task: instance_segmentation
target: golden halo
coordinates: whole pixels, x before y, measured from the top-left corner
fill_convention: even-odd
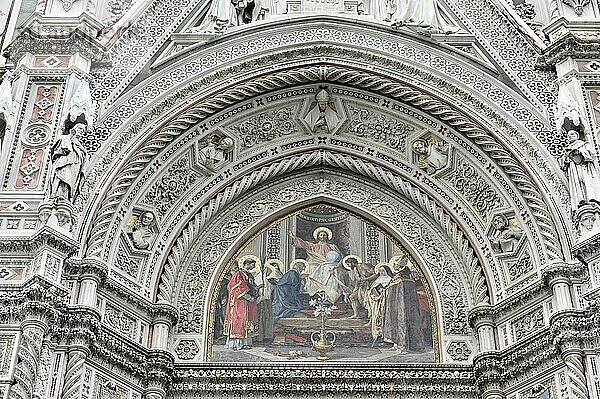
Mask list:
[[[348,255],[343,258],[341,263],[344,268],[349,271],[352,270],[351,268],[347,266],[346,261],[349,259],[356,259],[358,264],[362,263],[362,261],[360,257],[356,255]]]
[[[267,280],[272,278],[276,278],[279,273],[279,278],[283,272],[284,263],[281,260],[273,258],[265,261],[265,276]],[[278,269],[272,265],[273,263],[277,264],[279,268],[280,269]]]
[[[255,255],[249,254],[247,255],[241,256],[238,260],[238,264],[240,268],[240,269],[245,267],[243,265],[246,260],[250,259],[255,261],[255,267],[252,269],[247,271],[254,273],[257,271],[260,271],[261,265],[260,259]]]
[[[290,264],[290,268],[291,270],[296,263],[300,263],[304,266],[303,270],[301,274],[308,274],[309,270],[309,262],[304,259],[299,259],[294,259]]]
[[[313,231],[313,238],[316,240],[318,240],[318,234],[321,232],[326,232],[328,237],[328,240],[331,240],[333,236],[333,235],[332,231],[329,228],[322,226],[317,228]]]
[[[397,255],[390,258],[389,262],[388,262],[391,267],[391,270],[396,273],[405,268],[408,267],[409,261],[409,260],[408,256],[404,255]],[[400,267],[395,266],[400,260]]]

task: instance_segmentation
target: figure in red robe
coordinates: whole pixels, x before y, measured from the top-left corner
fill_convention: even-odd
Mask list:
[[[256,262],[251,259],[246,259],[241,269],[235,270],[227,286],[228,296],[224,327],[224,335],[227,336],[226,348],[231,350],[248,349],[252,347],[252,338],[258,334],[258,316],[256,299],[258,296],[258,288],[255,283],[253,275],[248,271],[254,269]]]

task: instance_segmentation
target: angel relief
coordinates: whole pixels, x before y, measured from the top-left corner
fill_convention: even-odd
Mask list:
[[[435,315],[432,311],[428,286],[409,253],[372,225],[346,212],[330,206],[319,205],[283,219],[251,240],[228,265],[222,276],[212,315],[214,322],[212,345],[212,360],[250,362],[332,360],[336,361],[435,362]]]

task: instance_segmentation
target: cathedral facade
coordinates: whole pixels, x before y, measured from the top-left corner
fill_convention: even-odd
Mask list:
[[[0,389],[0,399],[393,398],[569,399],[600,398],[600,35],[600,2],[594,0],[14,0],[0,4]]]

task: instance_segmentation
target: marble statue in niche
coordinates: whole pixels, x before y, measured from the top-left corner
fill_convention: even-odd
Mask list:
[[[62,132],[51,148],[50,155],[52,162],[52,179],[50,187],[50,199],[60,199],[71,203],[75,201],[84,178],[84,171],[87,155],[87,151],[78,139],[91,131],[94,120],[94,104],[91,98],[90,88],[88,82],[81,82],[69,100],[68,113],[63,125]]]
[[[84,169],[87,154],[86,150],[79,140],[79,138],[86,133],[87,127],[86,120],[80,117],[74,118],[70,115],[61,134],[54,143],[50,151],[50,157],[52,161],[52,179],[50,189],[50,199],[60,199],[73,203],[79,193],[80,187],[84,179]]]
[[[584,128],[581,116],[582,111],[580,106],[567,86],[560,86],[558,93],[556,113],[557,115],[556,122],[557,132],[560,134],[564,134],[571,130],[574,130],[579,132],[583,132]]]
[[[493,231],[492,236],[492,247],[496,253],[509,253],[513,252],[524,233],[522,229],[517,225],[515,219],[509,219],[504,215],[496,215],[492,220]]]
[[[194,32],[211,33],[222,33],[229,28],[237,26],[242,26],[250,23],[267,19],[268,16],[276,12],[276,0],[213,0],[205,17],[201,25],[192,29]]]
[[[277,223],[282,225],[280,259],[265,259],[264,254],[273,254],[265,238],[268,234],[269,227],[242,246],[243,250],[232,261],[217,285],[218,294],[212,308],[214,328],[211,357],[213,361],[272,361],[317,360],[310,344],[310,336],[320,325],[321,321],[317,314],[316,298],[322,298],[332,309],[325,322],[327,329],[333,330],[338,338],[335,359],[345,361],[430,362],[435,360],[432,312],[425,282],[406,250],[394,243],[381,232],[386,241],[379,246],[379,259],[385,260],[377,264],[367,264],[362,261],[372,249],[369,243],[367,223],[344,211],[328,205],[317,205],[285,218]],[[243,317],[249,329],[232,335],[225,316],[231,311],[232,295],[226,290],[238,284],[233,276],[239,268],[253,275],[246,279],[248,287],[234,296],[248,302],[239,304],[239,309],[248,309],[249,313]],[[235,345],[228,344],[233,338],[246,340]],[[243,266],[248,259],[252,259],[252,265]]]
[[[140,250],[147,250],[150,246],[155,233],[152,229],[155,222],[155,215],[151,212],[147,211],[138,216],[132,216],[125,227],[125,232],[129,237],[134,247]]]
[[[316,134],[327,134],[332,132],[336,129],[340,122],[340,118],[337,111],[336,106],[334,101],[332,101],[330,93],[325,89],[321,88],[316,95],[314,100],[311,104],[308,112],[304,119],[313,133]]]
[[[434,174],[447,166],[449,155],[449,145],[442,141],[431,136],[426,139],[418,139],[413,142],[413,150],[417,157],[419,166],[430,174]]]
[[[420,33],[427,34],[448,34],[458,32],[458,28],[449,24],[442,18],[437,0],[375,0],[372,4],[372,14],[376,20],[386,22],[391,22],[393,27],[400,27],[405,26]]]
[[[226,137],[222,137],[215,135],[211,137],[206,146],[199,150],[199,158],[200,164],[204,166],[209,171],[213,173],[216,171],[217,166],[225,160],[226,160],[226,154],[231,151],[234,145],[233,139]]]
[[[571,200],[571,207],[574,212],[583,204],[592,202],[600,205],[600,175],[597,163],[597,155],[591,143],[585,138],[585,134],[575,130],[569,130],[567,133],[568,144],[561,159],[561,167],[567,173],[569,184],[569,189]]]
[[[7,132],[11,129],[14,122],[13,120],[15,115],[15,105],[12,98],[12,87],[11,82],[13,77],[11,73],[7,71],[4,74],[0,86],[0,154],[2,154],[4,140]]]
[[[457,32],[459,28],[445,21],[441,13],[438,0],[371,0],[367,6],[362,0],[330,0],[326,1],[316,0],[212,0],[207,13],[199,26],[192,28],[191,31],[206,34],[220,34],[233,27],[237,27],[277,17],[306,14],[346,14],[360,16],[390,25],[395,28],[404,27],[425,35],[438,34],[448,34]]]

